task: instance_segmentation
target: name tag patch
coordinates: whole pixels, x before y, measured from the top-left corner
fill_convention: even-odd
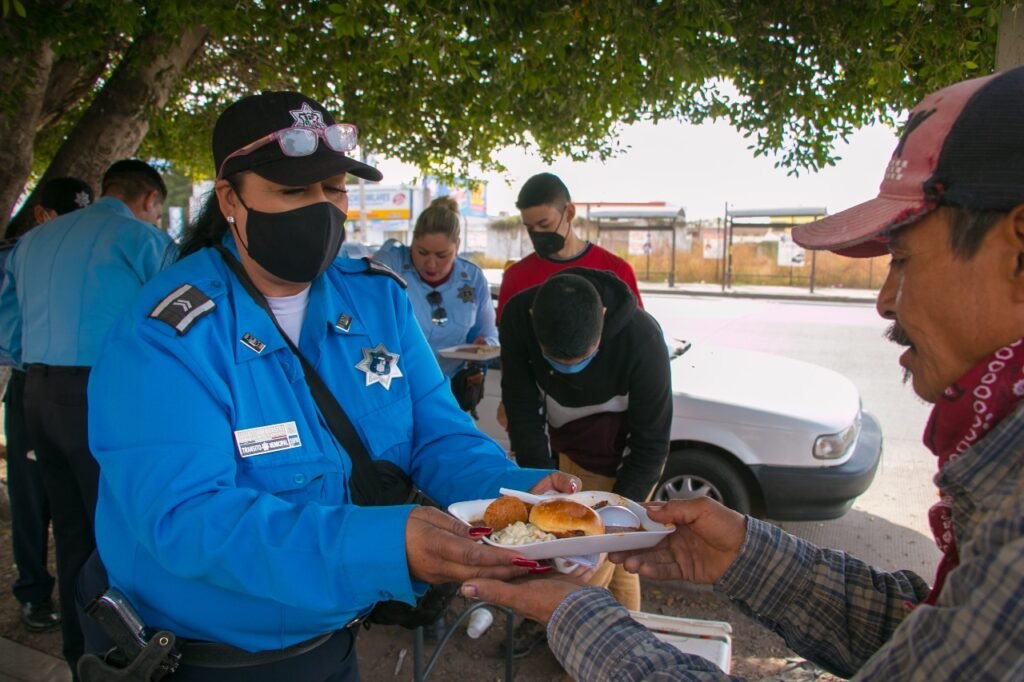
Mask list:
[[[300,447],[301,442],[295,421],[240,430],[234,432],[237,445],[240,456],[244,458],[272,453],[284,450]]]

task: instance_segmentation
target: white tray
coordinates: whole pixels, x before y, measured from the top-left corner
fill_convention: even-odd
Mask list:
[[[483,362],[500,357],[500,346],[475,346],[472,344],[461,344],[461,345],[440,349],[437,353],[442,358]],[[486,349],[486,352],[473,350],[465,350],[469,348],[475,348]]]
[[[503,545],[495,542],[488,537],[483,537],[482,541],[493,546],[514,550],[524,558],[537,560],[590,555],[608,552],[635,550],[654,546],[666,535],[674,530],[674,526],[661,524],[651,520],[642,506],[615,493],[596,491],[585,491],[570,495],[552,495],[556,497],[572,499],[590,506],[606,500],[609,504],[625,506],[634,511],[641,520],[644,530],[639,531],[559,539],[523,545]],[[473,527],[483,525],[484,512],[493,499],[465,501],[449,505],[448,512]]]
[[[732,644],[732,629],[729,623],[725,622],[674,617],[640,612],[630,611],[632,618],[653,632],[657,638],[671,645],[685,653],[698,655],[715,664],[726,673],[731,672]]]

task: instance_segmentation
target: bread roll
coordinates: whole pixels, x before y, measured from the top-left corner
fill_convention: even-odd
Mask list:
[[[541,530],[552,534],[560,538],[596,535],[605,533],[604,525],[599,516],[593,509],[576,501],[565,499],[554,499],[541,502],[533,506],[529,516],[529,521]]]
[[[503,495],[489,504],[484,513],[484,525],[495,531],[499,531],[518,521],[526,523],[529,517],[529,511],[527,505],[520,499]]]

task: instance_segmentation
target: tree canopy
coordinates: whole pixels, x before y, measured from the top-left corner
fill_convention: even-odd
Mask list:
[[[266,89],[295,89],[324,102],[342,120],[358,124],[366,148],[441,175],[465,174],[472,164],[494,169],[496,152],[509,145],[531,147],[547,159],[563,153],[577,159],[615,154],[619,127],[642,119],[724,120],[749,136],[754,154],[778,153],[779,163],[796,173],[834,163],[833,145],[864,123],[890,120],[928,92],[956,80],[993,70],[998,22],[1006,2],[889,0],[854,3],[813,0],[751,3],[740,0],[590,0],[570,2],[475,0],[372,0],[208,3],[182,0],[24,0],[4,2],[0,30],[0,75],[7,86],[0,96],[0,128],[28,158],[0,178],[2,217],[30,177],[75,173],[94,183],[107,163],[134,152],[146,158],[160,158],[197,177],[212,174],[209,135],[219,111],[243,94]]]

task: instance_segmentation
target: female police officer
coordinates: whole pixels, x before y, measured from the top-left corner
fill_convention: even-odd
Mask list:
[[[458,256],[460,225],[458,206],[453,198],[445,195],[434,200],[417,218],[411,247],[393,242],[387,243],[373,257],[400,273],[409,284],[408,291],[417,320],[432,349],[437,353],[440,349],[466,343],[497,344],[498,340],[494,308],[483,272],[473,263]],[[459,360],[437,358],[444,374],[451,378],[464,363]]]
[[[346,173],[379,181],[379,172],[344,155],[356,144],[354,126],[336,123],[323,106],[296,93],[278,92],[246,97],[222,112],[213,134],[217,178],[214,195],[183,246],[183,259],[148,284],[130,316],[113,329],[90,381],[90,443],[102,470],[96,525],[98,548],[113,585],[127,595],[149,626],[168,629],[180,637],[214,642],[261,654],[247,668],[213,669],[185,663],[174,679],[237,679],[358,680],[350,623],[382,599],[412,601],[424,582],[458,581],[477,575],[510,579],[537,565],[509,552],[473,543],[469,528],[434,508],[403,506],[356,507],[350,497],[351,460],[326,427],[297,360],[275,322],[245,289],[217,245],[239,260],[245,274],[266,299],[278,325],[313,366],[350,419],[372,457],[394,462],[439,503],[496,495],[498,487],[572,490],[579,483],[563,474],[514,468],[495,443],[479,433],[456,405],[396,279],[364,260],[334,259],[343,236]]]

